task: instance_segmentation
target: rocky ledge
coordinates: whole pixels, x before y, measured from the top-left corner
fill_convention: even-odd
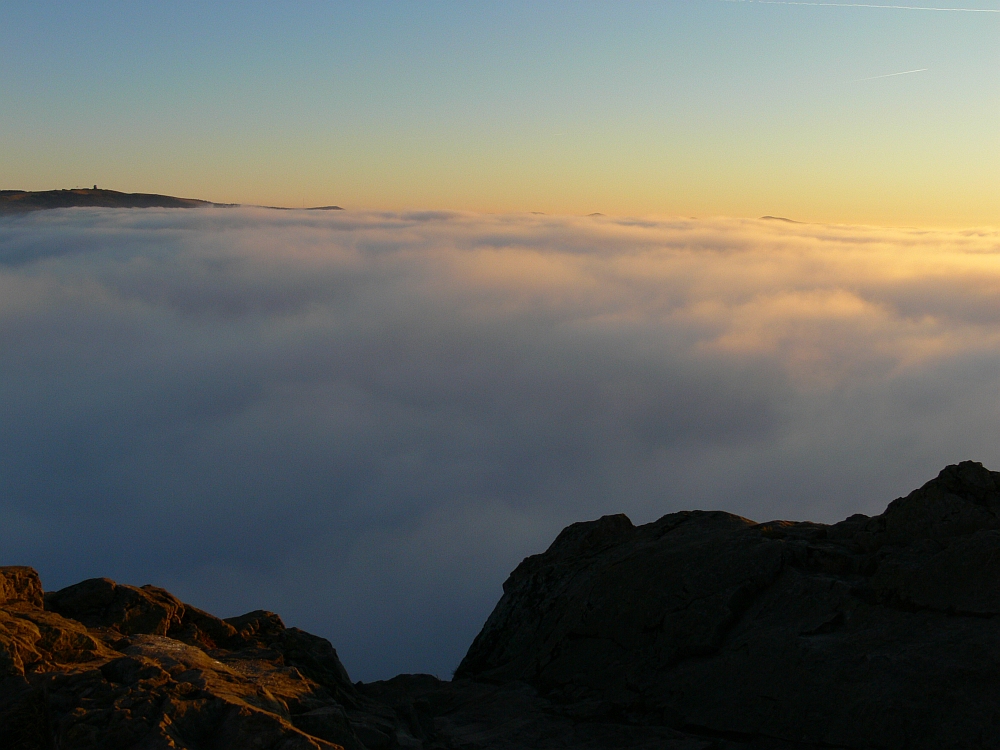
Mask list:
[[[424,675],[403,675],[384,682],[352,684],[328,641],[283,625],[276,615],[262,611],[224,620],[184,604],[160,588],[123,586],[100,578],[45,595],[33,569],[0,568],[0,748],[233,748],[463,749],[634,748],[801,750],[815,748],[1000,748],[1000,478],[973,461],[945,468],[938,477],[873,517],[857,515],[833,525],[781,521],[761,524],[723,512],[678,512],[637,528],[622,514],[566,528],[545,553],[528,558],[509,576],[502,598],[449,683]]]

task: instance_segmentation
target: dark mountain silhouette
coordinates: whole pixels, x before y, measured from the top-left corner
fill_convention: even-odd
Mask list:
[[[143,193],[124,193],[111,190],[95,189],[83,189],[38,191],[0,190],[0,213],[21,213],[39,210],[74,207],[137,208],[159,207],[176,208],[191,208],[215,206],[228,206],[234,204],[217,204],[202,200]]]
[[[40,210],[77,207],[124,208],[192,208],[215,207],[235,207],[240,204],[215,203],[203,200],[144,193],[125,193],[109,190],[95,188],[80,188],[68,190],[33,191],[9,190],[0,190],[0,215],[25,213]],[[318,206],[306,210],[344,210],[338,206]]]
[[[856,515],[834,525],[781,521],[759,524],[725,512],[681,511],[636,528],[623,514],[571,525],[543,553],[523,560],[504,585],[504,594],[449,683],[426,675],[402,675],[383,682],[352,684],[329,642],[283,624],[276,614],[258,611],[224,621],[181,602],[160,588],[133,588],[97,578],[45,595],[32,568],[0,568],[0,748],[63,748],[313,749],[390,750],[394,748],[540,750],[545,748],[720,750],[995,748],[1000,744],[1000,473],[963,461],[873,517]]]
[[[760,217],[760,220],[775,221],[797,224],[801,224],[802,222],[790,219],[784,217],[772,216],[768,215]]]

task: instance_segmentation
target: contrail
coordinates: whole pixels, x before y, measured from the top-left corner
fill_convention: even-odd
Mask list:
[[[874,76],[868,78],[858,79],[861,81],[867,81],[890,77],[904,75],[912,73],[923,72],[930,69],[918,69]]]
[[[760,4],[774,4],[800,6],[818,6],[887,9],[896,9],[920,11],[943,12],[984,13],[1000,13],[1000,9],[964,8],[947,8],[923,6],[880,4],[847,3],[827,2],[810,2],[791,0],[726,0],[730,2],[756,2]]]

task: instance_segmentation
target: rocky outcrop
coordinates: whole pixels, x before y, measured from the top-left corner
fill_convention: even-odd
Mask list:
[[[526,559],[506,581],[503,597],[457,670],[456,678],[500,685],[526,684],[550,703],[556,713],[598,722],[663,727],[737,746],[815,748],[963,748],[1000,746],[1000,526],[1000,474],[969,461],[953,466],[876,517],[855,516],[835,525],[781,522],[761,524],[723,513],[681,512],[637,528],[621,515],[568,527],[544,554]]]
[[[0,748],[310,748],[466,750],[623,749],[748,750],[1000,748],[1000,491],[1000,475],[969,461],[953,466],[876,517],[857,515],[833,525],[779,521],[761,524],[723,512],[678,512],[637,528],[622,514],[569,526],[544,553],[522,561],[504,585],[504,595],[449,683],[426,675],[403,675],[384,682],[352,685],[332,646],[264,611],[222,621],[154,587],[134,588],[98,578],[46,595],[30,568],[0,568]]]
[[[225,621],[188,605],[159,588],[123,586],[107,579],[92,579],[43,596],[38,575],[29,568],[0,568],[0,748],[22,750],[148,748],[315,750],[340,747],[350,750],[383,750],[420,744],[400,726],[394,711],[358,693],[329,642],[294,628],[286,628],[278,616],[261,610]]]

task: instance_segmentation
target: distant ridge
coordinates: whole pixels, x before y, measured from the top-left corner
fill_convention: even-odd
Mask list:
[[[760,217],[760,220],[778,221],[782,222],[798,224],[804,223],[799,221],[789,219],[784,217],[780,217],[767,215]]]
[[[274,210],[280,210],[289,211],[296,210],[319,211],[341,211],[346,210],[339,206],[332,205],[330,206],[308,207],[299,208],[274,206],[259,206],[262,208],[266,208]]]
[[[40,210],[75,207],[136,208],[164,207],[171,208],[187,208],[233,206],[238,204],[220,204],[202,200],[154,194],[136,193],[126,193],[110,190],[94,188],[40,191],[0,190],[0,214],[23,213]]]
[[[41,210],[76,207],[122,208],[194,208],[217,207],[237,207],[242,204],[226,203],[217,203],[200,199],[184,198],[157,194],[135,193],[125,193],[112,190],[95,188],[80,188],[42,191],[0,190],[0,215],[19,214]],[[310,208],[305,210],[338,211],[345,210],[338,206],[330,205]],[[264,207],[286,210],[279,207]]]

